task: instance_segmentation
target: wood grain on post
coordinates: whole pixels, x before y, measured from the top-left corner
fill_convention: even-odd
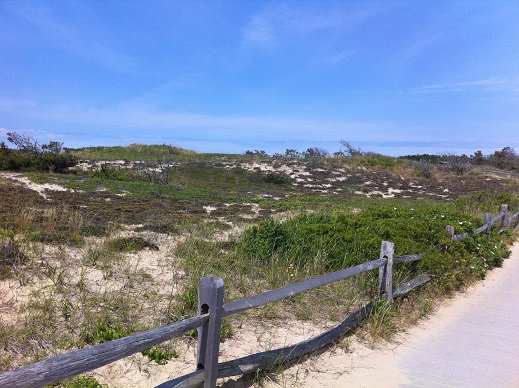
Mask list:
[[[204,369],[204,388],[215,388],[218,375],[218,360],[220,340],[220,336],[223,308],[224,284],[222,279],[211,277],[205,277],[200,280],[198,288],[198,311],[200,315],[209,313],[209,320],[205,325],[198,328],[197,370]]]
[[[484,217],[484,222],[487,226],[487,237],[489,240],[491,236],[492,222],[492,214],[490,213],[486,213]]]
[[[419,253],[421,254],[416,254],[400,256],[396,257],[393,258],[393,264],[400,263],[410,262],[415,261],[421,260],[423,256],[423,253]]]
[[[381,245],[380,258],[386,260],[386,264],[382,267],[379,268],[379,297],[385,297],[391,303],[393,299],[392,276],[392,272],[394,249],[394,243],[386,241],[383,241]]]
[[[503,204],[501,207],[501,211],[503,214],[502,222],[501,224],[501,228],[509,228],[510,226],[510,213],[509,208],[507,204]]]

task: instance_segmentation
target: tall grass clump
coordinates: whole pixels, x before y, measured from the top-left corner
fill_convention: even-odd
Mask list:
[[[28,258],[22,250],[19,244],[15,239],[15,231],[8,229],[0,229],[0,281],[12,275],[12,273],[27,262]]]
[[[104,163],[102,163],[99,169],[94,169],[88,173],[94,178],[121,181],[145,181],[144,177],[139,174],[136,170],[128,168],[120,167],[114,167]]]

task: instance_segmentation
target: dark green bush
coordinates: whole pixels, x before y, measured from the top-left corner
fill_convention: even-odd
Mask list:
[[[68,168],[77,165],[78,161],[78,158],[71,154],[59,154],[48,152],[47,152],[34,156],[35,161],[34,161],[36,169],[39,171],[60,172],[64,171]]]
[[[284,253],[289,249],[293,242],[291,239],[290,233],[286,225],[274,220],[266,220],[261,222],[258,226],[254,226],[246,231],[244,234],[243,245],[247,254],[254,256],[263,261],[269,260],[269,259],[275,252]]]
[[[265,183],[270,183],[274,184],[281,185],[291,184],[291,179],[287,176],[275,173],[268,173],[264,178]]]
[[[58,154],[49,152],[45,152],[40,154],[25,154],[15,150],[9,150],[9,152],[4,152],[0,153],[0,170],[27,171],[61,172],[78,164],[78,158],[71,154]]]
[[[119,324],[111,325],[105,322],[98,322],[92,330],[92,331],[83,330],[81,334],[81,339],[84,344],[92,345],[106,342],[125,337],[131,334],[131,333],[127,331]]]

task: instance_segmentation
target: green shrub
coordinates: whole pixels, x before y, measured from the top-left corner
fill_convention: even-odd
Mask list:
[[[75,377],[75,378],[63,381],[55,385],[50,386],[52,387],[61,388],[106,388],[108,385],[100,384],[94,377],[80,376]]]
[[[71,246],[81,246],[84,242],[84,237],[76,231],[72,230],[66,230],[54,229],[46,230],[30,228],[26,234],[26,240],[31,241],[46,243],[51,244],[65,244]]]
[[[94,178],[105,179],[109,180],[122,181],[145,181],[146,179],[138,173],[135,169],[116,167],[112,167],[105,163],[102,163],[99,169],[91,170],[90,175]]]
[[[78,159],[74,155],[68,154],[57,154],[49,152],[38,154],[25,154],[18,151],[12,151],[8,153],[0,153],[0,170],[27,171],[60,172],[64,171],[68,168],[77,165]]]
[[[160,365],[166,365],[170,359],[179,357],[177,351],[173,349],[169,351],[161,349],[156,347],[142,351],[142,355],[147,356],[149,360],[153,361]]]
[[[47,152],[34,156],[34,162],[36,170],[40,171],[59,172],[64,172],[67,168],[75,166],[79,162],[78,158],[71,154],[59,154],[48,152]]]
[[[246,231],[241,241],[243,253],[261,264],[275,260],[300,269],[314,268],[317,259],[324,263],[321,267],[324,271],[339,270],[378,258],[382,240],[395,242],[395,256],[424,253],[423,259],[418,262],[395,266],[395,278],[403,278],[417,272],[427,272],[437,277],[438,282],[447,290],[456,289],[472,279],[483,277],[486,270],[502,264],[502,259],[508,256],[508,250],[497,236],[489,240],[482,236],[464,239],[460,242],[450,241],[445,230],[446,225],[455,225],[456,233],[469,232],[479,226],[478,221],[465,214],[452,212],[439,208],[430,208],[419,210],[384,206],[368,209],[356,214],[340,213],[303,215],[282,223],[270,220],[262,222]]]
[[[263,179],[265,183],[270,183],[278,185],[284,185],[291,184],[291,179],[287,176],[275,173],[268,173]]]
[[[131,334],[131,333],[127,331],[119,324],[111,325],[106,322],[97,322],[94,327],[91,331],[83,330],[80,336],[81,340],[84,344],[92,345],[106,342],[125,337]]]
[[[109,251],[116,252],[134,252],[148,248],[154,250],[158,250],[159,248],[157,245],[141,237],[122,237],[120,238],[110,239],[105,242],[105,246]]]
[[[252,256],[255,256],[264,261],[268,260],[276,252],[284,253],[288,250],[292,242],[286,224],[284,224],[274,220],[266,220],[261,222],[258,226],[254,226],[246,231],[243,238],[243,245],[245,249],[245,252]]]

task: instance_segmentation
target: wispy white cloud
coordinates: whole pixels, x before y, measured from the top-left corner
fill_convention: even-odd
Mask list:
[[[347,61],[355,55],[356,51],[357,50],[345,50],[347,51],[343,51],[329,54],[329,57],[325,58],[323,62],[333,66],[338,65],[346,61]]]
[[[441,33],[435,33],[429,34],[425,32],[406,44],[402,44],[402,46],[392,54],[382,60],[379,66],[387,71],[400,72],[404,71],[417,62],[421,60],[424,54],[427,50],[443,38]]]
[[[254,45],[262,47],[272,47],[276,45],[277,38],[274,25],[272,21],[268,17],[262,16],[255,16],[249,23],[246,27],[244,32],[244,36],[243,40],[246,45]]]
[[[19,108],[28,109],[37,106],[37,104],[35,101],[28,99],[10,98],[4,97],[0,97],[0,109],[5,110],[5,112],[8,112],[13,109]]]
[[[152,105],[145,106],[138,103],[134,104],[129,103],[106,109],[76,105],[59,105],[53,106],[41,104],[36,106],[30,105],[16,107],[13,117],[21,116],[27,122],[47,123],[46,127],[69,127],[72,123],[74,128],[90,128],[92,138],[96,137],[95,129],[106,128],[115,131],[150,131],[156,133],[176,132],[188,136],[232,139],[236,141],[263,142],[267,139],[288,141],[301,140],[337,141],[344,137],[369,140],[391,133],[394,139],[399,139],[391,124],[379,122],[333,121],[315,119],[289,118],[281,116],[229,115],[209,115],[185,112],[162,110]]]
[[[453,92],[476,91],[506,91],[519,92],[519,79],[512,80],[500,78],[490,78],[481,80],[436,84],[425,85],[415,90],[423,92]]]
[[[252,17],[244,29],[243,43],[247,46],[255,46],[272,48],[285,44],[295,38],[305,40],[309,35],[323,30],[336,31],[341,35],[346,33],[364,21],[393,7],[393,5],[383,4],[367,4],[360,7],[357,3],[353,6],[343,3],[301,3],[286,2],[267,6]]]

